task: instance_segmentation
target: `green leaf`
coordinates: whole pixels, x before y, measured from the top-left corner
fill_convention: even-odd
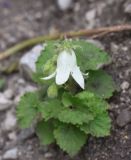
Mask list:
[[[90,134],[97,137],[102,137],[110,135],[111,121],[111,120],[107,112],[106,112],[102,113],[103,114],[97,116],[94,120],[91,121],[87,124],[83,124],[85,125],[80,126],[80,129],[86,133],[86,134]]]
[[[70,156],[73,156],[78,153],[78,152],[81,148],[86,142],[87,136],[87,135],[83,133],[85,132],[80,131],[78,127],[77,129],[76,127],[71,125],[61,124],[58,128],[54,130],[54,135],[57,143],[60,147],[62,149],[67,152]]]
[[[23,128],[27,128],[31,126],[31,125],[34,121],[38,112],[38,108],[40,107],[40,103],[38,95],[38,93],[36,92],[31,93],[29,92],[22,96],[17,108],[17,115],[18,121],[21,127]]]
[[[108,54],[104,51],[99,48],[98,48],[94,45],[86,41],[82,40],[73,40],[71,41],[72,45],[76,46],[75,48],[75,52],[77,57],[78,65],[79,65],[81,70],[84,72],[87,70],[95,70],[99,68],[104,64],[108,64],[111,60]]]
[[[87,80],[86,87],[86,89],[91,92],[92,92],[100,97],[105,99],[106,98],[110,98],[113,94],[114,90],[115,92],[116,87],[114,81],[113,81],[111,76],[106,73],[106,72],[102,70],[97,70],[99,71],[91,71],[89,72],[89,76]]]
[[[5,81],[2,77],[0,80],[0,89],[1,91],[4,87],[5,85]]]
[[[64,92],[62,96],[62,102],[65,107],[69,107],[72,106],[72,101],[71,103],[72,99],[72,95],[70,93]]]
[[[38,123],[36,127],[36,132],[40,140],[41,144],[48,145],[54,142],[54,137],[53,133],[54,127],[52,123],[53,122],[48,121],[44,122],[46,121],[42,121]]]
[[[63,109],[61,104],[59,100],[55,99],[49,99],[49,100],[43,103],[42,104],[40,110],[40,111],[42,114],[42,116],[46,121],[52,118],[57,118],[60,111]]]
[[[93,116],[89,113],[88,114],[86,113],[81,112],[78,110],[68,109],[64,109],[66,110],[61,111],[59,115],[58,114],[58,119],[62,122],[74,124],[80,124],[87,123],[91,120],[93,120]]]
[[[104,112],[108,109],[108,105],[106,101],[100,98],[94,94],[90,92],[86,91],[84,91],[76,95],[76,99],[77,97],[78,99],[75,104],[78,105],[79,110],[84,112],[88,112],[94,115],[95,116]]]

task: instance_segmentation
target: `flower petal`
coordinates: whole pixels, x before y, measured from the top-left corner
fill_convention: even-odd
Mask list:
[[[56,80],[56,84],[61,85],[65,83],[69,78],[70,72],[70,68],[68,67],[62,66],[59,68],[57,68]]]
[[[71,62],[72,67],[73,67],[77,65],[76,55],[74,51],[72,50],[70,50],[71,55],[71,59],[72,63]]]
[[[73,62],[72,59],[72,55],[67,51],[65,50],[61,52],[58,57],[57,62],[57,67],[56,80],[56,84],[60,85],[65,83],[68,79],[71,71]]]
[[[82,72],[82,73],[84,76],[88,76],[89,74],[89,72],[85,73]]]
[[[56,73],[56,71],[54,72],[50,75],[46,77],[41,78],[41,79],[46,80],[48,80],[54,77],[55,77]]]
[[[75,66],[72,71],[71,73],[73,78],[74,78],[74,79],[79,85],[83,90],[84,88],[84,79],[82,74],[78,66]]]

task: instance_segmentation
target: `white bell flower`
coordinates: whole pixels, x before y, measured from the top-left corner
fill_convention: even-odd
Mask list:
[[[83,90],[85,86],[84,79],[82,72],[81,72],[79,67],[77,66],[77,62],[75,52],[71,49],[69,50],[63,50],[59,55],[57,59],[57,67],[55,72],[48,76],[41,79],[45,80],[52,79],[50,78],[56,77],[56,83],[57,85],[61,85],[65,83],[66,83],[70,76],[70,74],[73,78],[79,85]],[[86,75],[88,75],[87,73]]]

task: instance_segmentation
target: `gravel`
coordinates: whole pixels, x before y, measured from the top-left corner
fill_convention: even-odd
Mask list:
[[[124,12],[130,15],[131,15],[131,2],[129,0],[126,4],[125,2],[124,8]]]
[[[34,47],[23,56],[20,60],[20,67],[19,67],[22,74],[25,78],[30,78],[30,79],[32,78],[32,74],[36,71],[36,68],[35,63],[40,55],[41,51],[45,48],[41,45],[37,45]]]
[[[123,127],[129,123],[130,121],[131,123],[131,111],[127,110],[129,109],[126,109],[122,110],[118,116],[116,121],[118,126]]]
[[[16,116],[10,111],[9,110],[6,114],[6,116],[4,122],[2,124],[2,129],[5,131],[9,131],[13,130],[16,126]]]
[[[72,2],[72,0],[57,0],[58,8],[59,6],[60,10],[64,11],[70,8],[71,8]]]
[[[18,155],[17,156],[18,150],[17,148],[13,148],[11,149],[6,151],[3,156],[3,159],[8,160],[6,159],[10,160],[14,160],[17,159]]]
[[[0,93],[0,111],[3,111],[9,108],[13,105],[13,102],[11,100],[7,99],[6,95],[2,93]]]
[[[121,84],[121,89],[124,90],[128,89],[130,85],[129,82],[125,81]]]

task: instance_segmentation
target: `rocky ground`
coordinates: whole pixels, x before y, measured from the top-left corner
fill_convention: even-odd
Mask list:
[[[93,28],[101,26],[110,26],[116,24],[124,24],[130,22],[131,14],[131,0],[125,0],[74,0],[69,10],[61,11],[54,0],[47,1],[45,0],[28,0],[28,4],[26,0],[0,0],[0,20],[1,18],[0,27],[0,50],[3,50],[22,40],[43,34],[51,33],[56,31],[75,30],[82,28]],[[131,53],[131,33],[127,32],[126,33],[112,34],[99,39],[95,42],[101,44],[106,51],[112,56],[112,63],[105,68],[111,75],[120,89],[118,93],[115,93],[113,97],[109,100],[110,106],[110,115],[112,119],[112,129],[111,136],[104,138],[98,138],[90,137],[88,141],[81,151],[73,160],[131,160]],[[55,144],[48,146],[40,146],[39,142],[34,132],[33,128],[22,130],[18,126],[15,114],[15,110],[21,95],[28,91],[32,91],[36,90],[36,86],[30,81],[26,79],[25,72],[21,72],[18,70],[17,72],[8,74],[2,73],[1,72],[0,77],[5,79],[5,84],[3,88],[0,87],[0,160],[12,160],[10,159],[19,160],[71,160],[71,158],[60,150]],[[3,68],[7,67],[15,61],[20,59],[20,55],[16,58],[15,56],[5,61],[0,63],[0,72]]]

